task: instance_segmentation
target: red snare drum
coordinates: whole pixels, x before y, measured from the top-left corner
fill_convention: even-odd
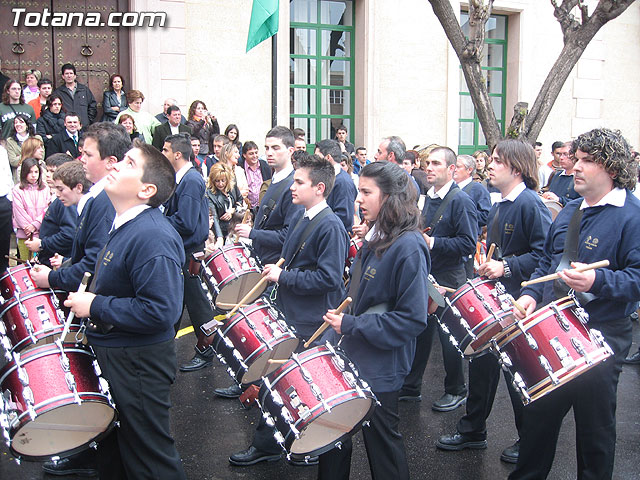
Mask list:
[[[495,339],[496,353],[503,368],[512,374],[514,386],[520,394],[525,405],[547,394],[610,357],[613,353],[600,332],[587,327],[588,315],[571,297],[565,297],[542,308],[520,322],[515,324]]]
[[[288,326],[280,312],[267,301],[260,299],[251,305],[241,308],[216,331],[212,345],[220,360],[227,365],[229,374],[238,382],[245,383],[252,383],[277,368],[278,364],[269,364],[268,359],[286,360],[299,345],[299,340]]]
[[[490,346],[491,338],[514,323],[513,306],[503,285],[497,281],[480,277],[468,281],[453,294],[440,320],[440,325],[446,333],[450,333],[450,339],[462,354],[468,356],[477,355]]]
[[[292,359],[264,378],[264,384],[260,391],[259,398],[264,417],[269,425],[274,425],[276,429],[276,441],[291,457],[303,460],[329,451],[357,432],[373,412],[376,400],[367,383],[359,377],[357,371],[345,354],[327,344],[292,355]]]
[[[358,237],[353,237],[355,238],[351,238],[348,252],[348,256],[346,260],[345,265],[347,269],[352,266],[359,251],[363,244],[363,239]]]
[[[64,355],[57,344],[37,346],[23,354],[15,353],[14,360],[0,369],[0,384],[2,391],[0,398],[0,427],[14,454],[23,459],[39,461],[47,459],[54,455],[67,456],[83,450],[93,441],[103,436],[113,424],[116,414],[109,392],[106,380],[100,377],[99,368],[90,349],[82,345],[64,344]]]
[[[9,268],[6,273],[0,280],[2,296],[0,300],[0,343],[4,347],[6,357],[11,360],[13,351],[21,351],[32,347],[38,344],[51,343],[55,340],[56,336],[62,333],[65,319],[62,303],[67,294],[62,291],[36,288],[30,276],[31,265],[21,265],[21,266]],[[73,342],[79,329],[79,324],[72,324],[66,340]]]
[[[223,310],[231,310],[258,282],[261,278],[261,268],[249,250],[242,243],[231,244],[215,251],[206,257],[201,274],[213,298],[213,304]],[[252,303],[264,292],[266,284],[253,295],[246,303]]]

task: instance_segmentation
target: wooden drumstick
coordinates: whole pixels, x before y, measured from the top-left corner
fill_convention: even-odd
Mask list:
[[[436,284],[434,284],[434,287],[438,289],[441,289],[448,293],[454,293],[456,290],[452,288],[446,287]]]
[[[18,263],[27,263],[27,260],[24,260],[20,258],[10,255],[5,255],[5,258],[16,261]]]
[[[235,306],[230,312],[226,314],[226,318],[230,318],[241,306],[245,305],[248,300],[263,284],[267,282],[267,279],[263,276],[256,284]],[[283,264],[285,259],[281,257],[275,265],[279,267]]]
[[[486,260],[486,262],[489,262],[492,258],[493,255],[495,251],[496,245],[493,243],[492,243],[489,248]]]
[[[287,362],[289,360],[287,359],[268,359],[268,363],[271,364],[283,364]]]
[[[520,313],[526,317],[527,315],[527,313],[525,309],[512,297],[511,296],[510,301],[512,304]]]
[[[304,345],[305,348],[307,348],[331,325],[327,322],[320,326]],[[334,312],[336,314],[340,314],[352,301],[352,297],[347,297],[338,307]]]
[[[72,322],[75,316],[74,312],[70,311],[65,323],[63,331],[60,338],[61,343],[63,343],[65,338],[69,331]],[[88,282],[92,274],[88,272],[85,272],[80,285],[77,292],[81,293],[86,291],[88,284]]]
[[[609,260],[603,260],[601,261],[585,265],[581,267],[571,269],[568,271],[577,272],[582,272],[595,269],[609,266],[610,264]],[[521,282],[521,286],[524,287],[530,285],[558,279],[560,276],[556,273],[548,275],[533,280]]]

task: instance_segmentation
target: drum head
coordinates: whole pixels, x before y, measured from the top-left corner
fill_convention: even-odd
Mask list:
[[[256,381],[280,367],[280,364],[275,363],[273,364],[267,361],[271,359],[278,360],[284,360],[288,359],[298,346],[300,340],[297,338],[289,338],[275,345],[272,350],[267,350],[252,363],[246,373],[242,376],[241,381],[244,384],[250,383]],[[272,344],[273,338],[270,342]]]
[[[215,301],[217,307],[226,310],[231,310],[233,306],[239,302],[262,278],[260,272],[251,272],[242,275],[231,280],[225,284],[220,286],[220,291],[217,296]],[[246,301],[246,305],[252,303],[265,291],[266,283]]]
[[[37,415],[36,419],[27,423],[17,431],[12,439],[11,448],[17,455],[29,460],[45,460],[55,455],[64,456],[72,454],[74,450],[87,445],[109,429],[116,417],[116,411],[106,402],[92,401],[83,401],[81,405],[75,404],[65,405]]]

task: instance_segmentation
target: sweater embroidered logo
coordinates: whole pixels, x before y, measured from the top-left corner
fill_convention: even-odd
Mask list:
[[[585,245],[587,249],[592,250],[598,247],[598,245],[599,241],[597,237],[592,237],[590,234],[585,241]]]

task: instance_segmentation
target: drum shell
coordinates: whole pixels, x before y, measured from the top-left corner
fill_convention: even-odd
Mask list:
[[[588,316],[569,296],[541,308],[528,317],[503,332],[496,340],[499,358],[504,369],[510,371],[513,376],[517,373],[524,383],[524,387],[519,388],[525,404],[536,400],[565,384],[611,356],[611,350],[605,342],[585,325]],[[552,343],[556,338],[568,355],[563,366],[561,357]],[[541,364],[541,357],[545,358],[557,380],[557,384]],[[579,351],[577,342],[591,360],[591,365]],[[511,366],[505,365],[505,354]],[[558,319],[554,306],[562,318]],[[531,343],[532,338],[537,348],[533,348]]]
[[[363,239],[357,237],[353,237],[355,238],[351,238],[349,247],[348,251],[348,255],[345,264],[346,268],[350,268],[353,264],[358,253],[363,244]]]
[[[364,422],[372,415],[376,402],[375,397],[366,383],[358,377],[357,371],[345,355],[339,350],[330,349],[326,346],[319,346],[307,350],[297,355],[298,363],[293,358],[269,375],[260,391],[259,398],[263,411],[267,411],[274,422],[277,431],[283,435],[283,447],[292,457],[301,459],[326,452],[358,431]],[[308,431],[316,424],[321,427],[321,421],[330,425],[334,424],[340,427],[325,436],[316,438]],[[299,433],[299,439],[284,417],[283,411],[288,412],[293,425]],[[318,386],[326,405],[314,395],[311,384]],[[353,376],[358,387],[356,388],[347,381],[345,374]],[[298,362],[302,365],[312,380],[312,384],[305,378]],[[297,407],[292,397],[293,391],[301,402]]]

